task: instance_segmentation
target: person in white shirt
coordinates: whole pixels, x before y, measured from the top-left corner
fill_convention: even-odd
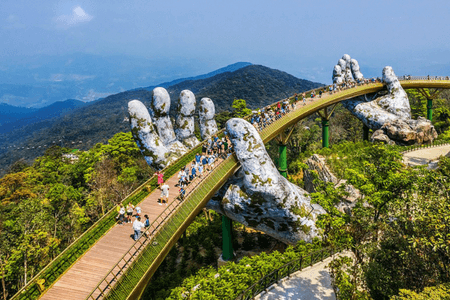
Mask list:
[[[166,205],[167,205],[169,194],[169,188],[170,188],[168,184],[166,183],[164,183],[161,188],[161,199],[164,204],[165,201]],[[160,205],[162,205],[161,202]]]
[[[134,222],[133,223],[134,235],[134,239],[136,242],[138,238],[139,240],[141,229],[145,227],[144,223],[141,222],[141,218],[139,217],[138,216]]]
[[[135,207],[136,212],[136,216],[139,217],[141,213],[141,209],[138,205],[137,207]]]

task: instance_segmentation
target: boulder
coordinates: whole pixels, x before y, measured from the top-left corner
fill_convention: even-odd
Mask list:
[[[316,192],[313,182],[315,178],[312,173],[314,170],[317,175],[319,180],[326,182],[331,182],[336,185],[338,183],[338,179],[334,176],[326,165],[326,161],[324,157],[317,154],[313,154],[306,162],[309,168],[309,169],[303,171],[305,190],[310,193]]]
[[[357,199],[361,198],[360,191],[350,184],[348,184],[346,180],[338,180],[334,174],[330,170],[326,163],[326,158],[317,154],[313,154],[306,162],[309,168],[304,171],[304,178],[305,190],[311,193],[316,192],[315,187],[313,182],[315,177],[312,173],[316,174],[318,179],[325,182],[329,182],[333,183],[334,187],[338,188],[343,185],[344,189],[347,194],[342,197],[342,201],[337,205],[338,209],[344,212],[348,213],[355,204]]]

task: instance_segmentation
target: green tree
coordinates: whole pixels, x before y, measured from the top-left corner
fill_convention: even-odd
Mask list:
[[[247,108],[247,105],[245,100],[243,99],[234,99],[232,106],[233,111],[232,114],[233,117],[242,118],[250,114],[251,114],[251,109]]]

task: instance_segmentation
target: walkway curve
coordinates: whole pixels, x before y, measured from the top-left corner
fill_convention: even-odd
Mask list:
[[[439,157],[444,156],[450,153],[450,144],[429,148],[419,149],[405,153],[403,155],[403,161],[406,165],[410,166],[427,165],[432,168],[436,165],[436,161]]]

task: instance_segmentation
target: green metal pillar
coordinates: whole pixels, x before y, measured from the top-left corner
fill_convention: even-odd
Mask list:
[[[325,149],[326,146],[328,149],[329,145],[329,120],[325,118],[322,118],[322,145]]]
[[[363,125],[363,139],[364,141],[368,141],[369,139],[369,127],[364,124]]]
[[[287,149],[286,144],[279,143],[278,145],[279,147],[279,156],[278,169],[280,173],[283,177],[287,177]]]
[[[232,241],[232,220],[227,217],[228,216],[222,215],[222,230],[223,248],[222,259],[226,261],[233,259],[234,255],[234,253]]]
[[[428,99],[427,102],[427,119],[431,121],[432,121],[433,107],[433,101],[432,99]]]

